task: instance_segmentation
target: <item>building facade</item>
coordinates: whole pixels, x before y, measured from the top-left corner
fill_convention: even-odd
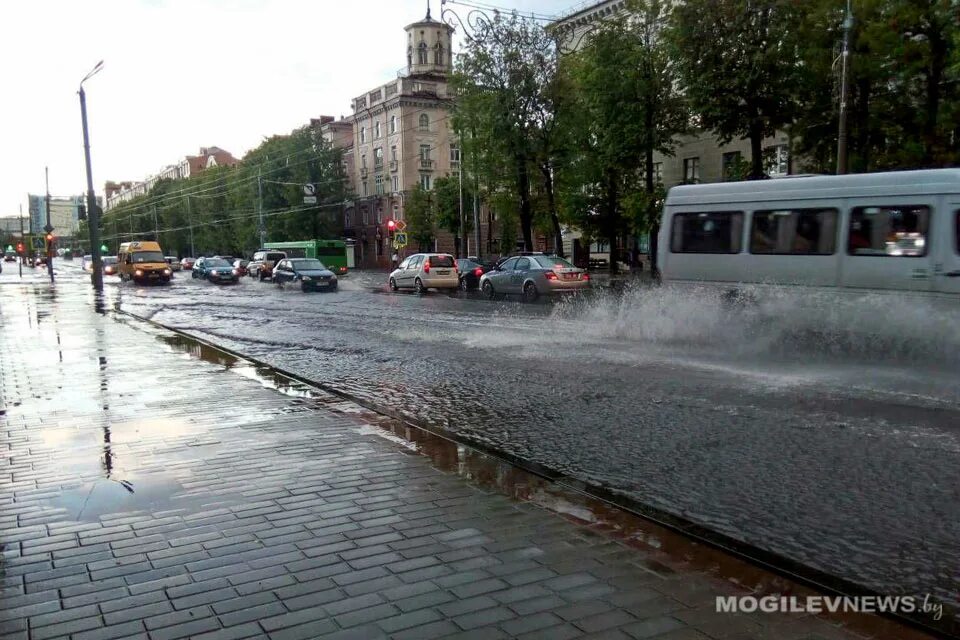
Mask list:
[[[106,181],[104,189],[104,195],[106,203],[105,210],[109,210],[122,203],[147,194],[159,180],[167,179],[174,180],[183,179],[198,174],[207,169],[218,166],[235,166],[239,161],[231,153],[216,146],[200,147],[200,153],[195,156],[186,156],[175,164],[168,165],[159,172],[139,182],[125,181],[120,182]]]
[[[349,184],[356,198],[343,209],[345,236],[354,243],[356,265],[363,267],[388,267],[393,253],[387,227],[388,220],[405,220],[404,203],[417,184],[430,191],[437,177],[457,175],[459,171],[459,147],[449,124],[453,100],[447,82],[452,69],[452,27],[432,18],[429,9],[424,19],[406,26],[406,65],[394,79],[362,94],[352,100],[352,115],[338,121],[322,118],[321,128],[324,138],[343,151]],[[446,232],[438,231],[434,250],[450,252],[454,251],[454,237]],[[418,247],[409,247],[399,255],[416,251]]]
[[[53,228],[53,234],[59,238],[73,238],[79,229],[80,211],[85,202],[85,196],[73,196],[68,198],[50,198],[50,223]],[[44,234],[47,221],[47,203],[45,195],[28,194],[28,220],[25,220],[24,228],[26,232],[38,235]]]

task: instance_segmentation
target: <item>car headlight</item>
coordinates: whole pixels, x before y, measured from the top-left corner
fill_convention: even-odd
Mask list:
[[[141,276],[143,275],[143,271],[139,269],[138,268],[135,272],[136,277],[137,276]],[[112,267],[110,267],[109,268],[112,272]]]
[[[172,272],[171,269],[165,269],[164,272],[165,275],[171,275]]]
[[[303,281],[312,281],[312,278],[309,276],[304,275],[302,278]]]

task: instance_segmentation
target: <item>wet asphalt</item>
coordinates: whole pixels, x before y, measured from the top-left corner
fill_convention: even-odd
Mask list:
[[[574,300],[526,305],[512,299],[490,301],[471,295],[390,293],[383,274],[352,273],[335,293],[304,293],[246,279],[236,286],[216,286],[179,274],[170,287],[142,288],[107,280],[108,296],[112,306],[191,334],[454,432],[460,437],[536,462],[882,593],[932,594],[948,602],[956,601],[960,574],[960,325],[956,308],[902,303],[881,295],[838,299],[809,295],[781,295],[749,309],[727,309],[713,293],[640,288],[621,294],[602,292]],[[84,277],[71,265],[65,265],[60,280],[84,286]]]

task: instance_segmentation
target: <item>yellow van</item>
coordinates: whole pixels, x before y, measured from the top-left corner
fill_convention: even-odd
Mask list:
[[[161,247],[156,241],[136,241],[121,244],[118,255],[118,269],[121,280],[131,280],[137,283],[169,283],[172,273],[170,267],[165,260]]]

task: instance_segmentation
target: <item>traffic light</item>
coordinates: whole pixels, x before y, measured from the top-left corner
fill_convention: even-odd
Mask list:
[[[54,241],[55,239],[53,233],[47,233],[45,237],[46,246],[46,250],[48,253],[54,250]]]
[[[387,226],[388,230],[392,233],[396,228],[396,222],[392,219],[387,221]]]
[[[23,242],[18,242],[16,246],[16,250],[18,254],[23,255],[24,253],[25,247]]]

